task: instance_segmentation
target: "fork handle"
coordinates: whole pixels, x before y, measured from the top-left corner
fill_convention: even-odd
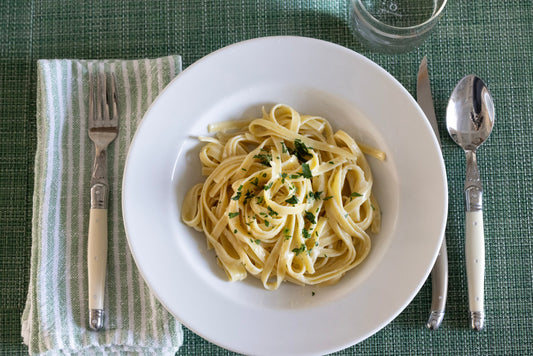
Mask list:
[[[89,299],[89,325],[94,330],[102,329],[104,316],[104,300],[108,244],[107,227],[107,208],[100,209],[96,208],[90,208],[88,239],[88,277]]]

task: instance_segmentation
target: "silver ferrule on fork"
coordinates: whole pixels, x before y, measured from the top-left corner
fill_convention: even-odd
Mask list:
[[[91,209],[107,209],[108,205],[108,198],[109,190],[107,180],[107,153],[105,149],[101,151],[96,153],[93,168],[93,173],[91,179],[91,187],[90,191],[91,199]]]
[[[107,209],[108,205],[108,186],[101,183],[97,183],[92,186],[90,190],[91,198],[91,209]]]

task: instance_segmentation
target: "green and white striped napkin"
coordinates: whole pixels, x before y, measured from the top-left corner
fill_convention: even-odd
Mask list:
[[[81,60],[38,60],[37,103],[37,130],[38,140],[35,163],[35,188],[33,200],[33,224],[30,281],[26,305],[22,318],[22,336],[31,354],[107,354],[111,353],[174,354],[182,344],[183,332],[180,323],[166,311],[150,291],[136,267],[128,246],[122,221],[121,200],[121,182],[127,152],[136,129],[148,107],[158,94],[181,71],[181,56],[170,56],[156,59],[87,61]],[[97,332],[89,330],[87,296],[87,238],[90,202],[89,185],[94,149],[87,132],[88,75],[98,70],[114,71],[117,84],[120,116],[119,135],[108,149],[108,169],[110,189],[109,214],[108,258],[105,303],[105,322],[103,330]]]

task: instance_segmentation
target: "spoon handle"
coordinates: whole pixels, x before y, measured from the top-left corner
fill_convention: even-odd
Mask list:
[[[465,227],[465,246],[467,277],[468,283],[469,305],[471,325],[472,330],[480,331],[484,326],[484,284],[485,262],[485,251],[483,222],[482,201],[482,187],[477,164],[475,151],[466,151],[467,161],[467,170],[465,186],[465,208],[466,212]]]
[[[469,303],[471,326],[472,329],[479,331],[484,327],[484,277],[485,261],[484,242],[483,219],[482,210],[478,211],[466,211],[466,225],[465,229],[466,237],[466,244],[465,248],[469,299]]]

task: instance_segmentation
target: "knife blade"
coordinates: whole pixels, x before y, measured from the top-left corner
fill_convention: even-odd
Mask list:
[[[444,237],[438,256],[431,273],[432,289],[432,300],[430,317],[426,325],[429,329],[434,330],[439,328],[444,317],[448,285],[448,260],[446,242]],[[420,64],[417,79],[417,102],[425,114],[436,136],[439,146],[441,145],[438,128],[431,91],[428,71],[427,66],[427,58],[425,55]]]

